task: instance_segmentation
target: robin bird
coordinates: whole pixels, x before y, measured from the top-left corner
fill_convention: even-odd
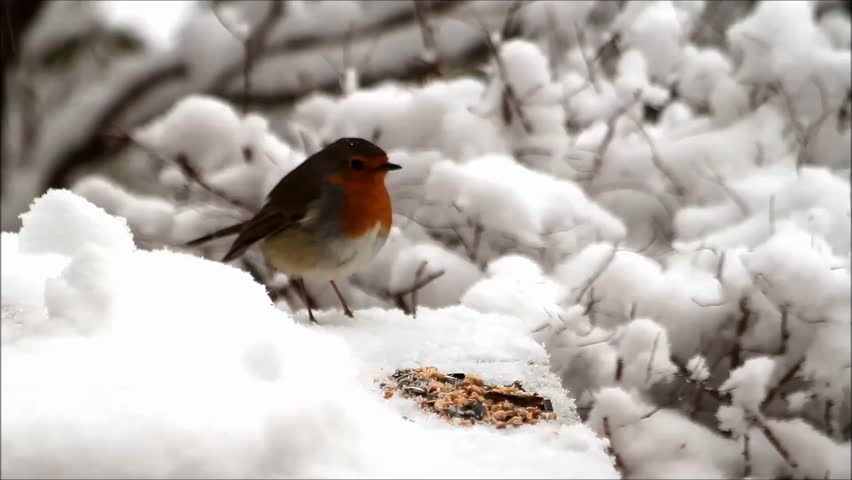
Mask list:
[[[376,145],[362,138],[341,138],[312,155],[285,176],[269,193],[265,205],[250,219],[188,242],[186,246],[195,246],[220,237],[237,235],[222,261],[227,262],[239,257],[253,244],[260,241],[262,251],[272,266],[294,278],[312,322],[316,323],[309,302],[304,283],[305,277],[329,280],[347,316],[354,317],[334,280],[350,275],[364,266],[377,254],[386,241],[392,224],[392,203],[384,182],[387,172],[402,168],[389,162],[386,152]]]

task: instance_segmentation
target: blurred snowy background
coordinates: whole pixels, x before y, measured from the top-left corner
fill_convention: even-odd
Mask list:
[[[850,478],[852,426],[850,323],[850,126],[852,111],[850,3],[834,1],[295,1],[3,2],[2,245],[2,476],[7,477],[83,476],[182,477],[301,477]],[[333,293],[323,282],[307,283],[321,326],[311,327],[286,275],[273,272],[256,252],[227,266],[217,263],[228,242],[187,251],[183,242],[252,214],[282,176],[323,145],[343,135],[373,139],[405,168],[389,177],[396,227],[376,261],[339,286],[357,311],[354,321],[341,316]],[[562,410],[559,424],[504,430],[453,427],[421,414],[401,399],[383,400],[372,379],[395,369],[425,364],[473,372],[546,390]]]

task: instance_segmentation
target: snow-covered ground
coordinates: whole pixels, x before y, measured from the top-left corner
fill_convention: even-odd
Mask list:
[[[417,318],[381,309],[361,310],[354,320],[332,311],[318,313],[319,326],[310,326],[273,307],[263,288],[240,270],[180,252],[137,250],[126,223],[68,191],[53,190],[38,200],[24,217],[21,232],[2,235],[2,473],[9,478],[80,477],[297,477],[464,477],[617,478],[604,441],[578,420],[573,404],[550,369],[544,348],[527,335],[524,323],[515,317],[480,313],[461,306],[419,311]],[[491,426],[458,427],[421,411],[413,401],[398,396],[385,400],[375,380],[389,375],[394,369],[424,365],[477,374],[492,383],[520,381],[528,388],[552,399],[560,419],[525,428],[499,430]]]
[[[255,93],[290,92],[304,81],[341,81],[341,93],[307,92],[285,110],[243,110],[214,93],[235,93],[237,74],[222,89],[211,86],[224,68],[240,67],[241,44],[223,22],[240,34],[261,17],[263,3],[237,2],[187,18],[175,50],[112,70],[50,116],[29,163],[22,163],[4,190],[3,225],[23,211],[23,228],[7,229],[2,236],[2,433],[0,467],[3,476],[575,477],[682,478],[852,478],[852,220],[850,198],[852,91],[850,18],[846,10],[806,1],[759,2],[725,25],[717,44],[699,41],[713,2],[534,1],[514,11],[510,2],[482,0],[429,17],[437,40],[431,51],[419,43],[427,34],[414,20],[371,38],[369,27],[410,8],[409,2],[289,2],[291,9],[269,38],[275,52],[259,59],[252,74]],[[388,242],[370,266],[338,284],[357,311],[355,320],[341,316],[334,292],[322,281],[307,285],[321,309],[318,326],[310,325],[284,274],[272,272],[255,251],[227,266],[217,262],[228,246],[225,241],[189,250],[182,244],[259,209],[271,187],[308,155],[339,136],[360,136],[378,142],[403,169],[388,176],[395,221]],[[496,384],[517,380],[553,400],[560,419],[517,429],[461,428],[430,417],[402,398],[383,399],[375,379],[401,368],[427,365],[475,373]],[[129,110],[129,144],[120,161],[126,183],[96,171],[31,202],[42,175],[95,127],[97,115],[128,82],[175,62],[186,67],[187,77]],[[484,27],[495,49],[483,67],[414,83],[386,81],[362,89],[360,78],[377,78],[416,59],[452,61],[482,39]],[[287,42],[314,29],[332,39],[300,50]],[[343,69],[341,34],[352,28],[355,62]],[[514,12],[517,37],[500,38],[505,11]],[[410,288],[423,278],[433,278],[413,296]],[[31,49],[48,40],[34,34]]]

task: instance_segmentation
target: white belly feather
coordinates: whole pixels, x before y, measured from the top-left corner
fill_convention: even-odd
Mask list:
[[[386,241],[387,235],[383,234],[381,224],[377,223],[372,229],[357,239],[342,237],[319,237],[315,233],[303,230],[288,230],[277,236],[264,241],[263,250],[270,262],[278,269],[287,274],[322,279],[334,279],[348,276],[364,267],[375,257]]]

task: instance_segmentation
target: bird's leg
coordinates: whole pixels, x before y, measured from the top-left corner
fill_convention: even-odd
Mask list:
[[[306,287],[304,283],[304,279],[300,277],[295,277],[293,280],[297,289],[298,290],[306,308],[309,316],[309,320],[313,323],[318,323],[315,319],[313,315]]]
[[[343,308],[344,313],[347,317],[354,318],[354,314],[353,313],[348,306],[348,305],[338,288],[333,280],[329,280]]]

